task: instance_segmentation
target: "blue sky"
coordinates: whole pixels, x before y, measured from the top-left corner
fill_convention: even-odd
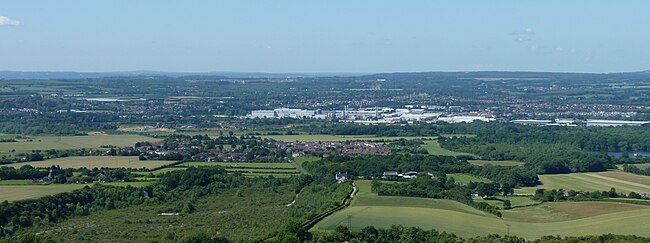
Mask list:
[[[0,10],[0,70],[43,71],[118,71],[141,70],[174,71],[339,72],[446,71],[468,71],[479,70],[605,72],[650,70],[650,1],[556,1],[552,0],[538,1],[513,0],[509,1],[357,1],[261,0],[211,1],[113,0],[109,1],[57,0],[1,0]]]

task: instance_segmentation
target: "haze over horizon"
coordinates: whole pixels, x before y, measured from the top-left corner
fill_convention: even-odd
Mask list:
[[[0,10],[0,70],[29,71],[103,72],[145,70],[168,72],[258,72],[281,73],[365,73],[443,71],[525,71],[602,73],[650,70],[650,32],[644,31],[650,24],[650,15],[645,13],[650,6],[648,1],[628,1],[621,3],[598,1],[559,1],[523,2],[514,0],[494,2],[470,1],[414,1],[409,3],[385,1],[340,1],[314,2],[290,1],[197,1],[192,4],[164,1],[128,1],[92,2],[70,0],[38,2],[38,9],[32,1],[7,0]]]

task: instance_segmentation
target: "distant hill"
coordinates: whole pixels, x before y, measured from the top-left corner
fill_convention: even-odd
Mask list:
[[[216,76],[230,78],[285,78],[308,77],[320,77],[343,76],[358,76],[364,74],[356,73],[275,73],[253,72],[169,72],[147,71],[104,72],[46,72],[48,71],[38,72],[8,71],[0,71],[0,79],[73,79],[94,78],[117,77],[156,76],[176,77],[193,76],[205,76],[214,77]]]

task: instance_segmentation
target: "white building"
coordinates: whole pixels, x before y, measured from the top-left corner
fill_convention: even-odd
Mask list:
[[[452,117],[442,117],[438,118],[438,121],[441,121],[451,123],[470,123],[476,121],[483,121],[487,122],[496,121],[494,120],[496,119],[487,117],[479,116],[454,116]]]
[[[585,123],[586,126],[625,126],[623,125],[632,126],[641,126],[650,124],[650,121],[633,121],[613,120],[586,120]]]
[[[273,110],[253,110],[250,115],[251,118],[275,118],[276,116],[275,111]]]

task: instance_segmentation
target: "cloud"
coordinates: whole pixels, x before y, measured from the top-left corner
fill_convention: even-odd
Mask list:
[[[534,32],[535,31],[531,28],[529,27],[527,28],[523,31],[527,34],[533,34]]]
[[[509,34],[513,35],[522,36],[530,35],[534,35],[535,33],[534,29],[530,27],[527,27],[526,29],[514,31]]]
[[[22,22],[17,20],[14,20],[4,16],[0,16],[0,26],[18,26],[22,25]]]

